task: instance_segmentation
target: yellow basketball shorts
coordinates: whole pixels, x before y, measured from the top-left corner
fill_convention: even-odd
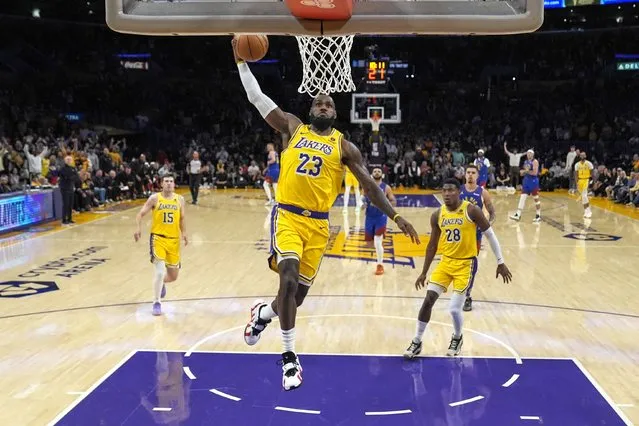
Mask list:
[[[447,257],[443,257],[432,273],[428,281],[433,284],[443,287],[445,293],[452,282],[453,286],[453,291],[459,293],[465,293],[473,284],[478,267],[478,263],[477,258],[463,259],[455,259]]]
[[[577,182],[577,189],[579,193],[583,193],[586,192],[587,194],[589,183],[589,179],[587,178],[579,178]]]
[[[168,268],[181,268],[180,255],[180,238],[169,238],[154,234],[150,234],[150,255],[152,264],[155,260],[164,261]]]
[[[281,261],[287,259],[296,259],[300,262],[299,273],[299,283],[311,286],[319,270],[329,238],[329,221],[325,219],[316,219],[304,216],[276,207],[274,207],[271,221],[271,257],[269,257],[269,266],[273,271],[278,272],[277,264]]]
[[[359,187],[359,182],[355,176],[351,173],[346,173],[345,176],[345,186],[354,187]]]

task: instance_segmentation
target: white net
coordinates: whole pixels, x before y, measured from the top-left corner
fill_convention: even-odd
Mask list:
[[[371,122],[372,131],[377,132],[379,132],[380,125],[381,123],[381,117],[376,116],[372,116],[374,117],[369,118],[370,124]]]
[[[322,94],[329,94],[337,92],[352,92],[356,90],[352,77],[350,62],[350,53],[354,37],[352,34],[343,36],[323,37],[296,36],[303,64],[303,80],[298,89],[298,93],[306,93],[313,97]]]

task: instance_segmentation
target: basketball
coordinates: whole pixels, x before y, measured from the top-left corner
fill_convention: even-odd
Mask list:
[[[269,43],[267,36],[262,34],[244,34],[236,36],[237,44],[237,53],[239,57],[248,62],[253,62],[261,60],[265,56],[268,51]]]

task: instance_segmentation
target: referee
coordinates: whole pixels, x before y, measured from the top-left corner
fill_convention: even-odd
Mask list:
[[[189,174],[189,182],[190,190],[192,198],[192,204],[197,204],[197,200],[201,181],[201,162],[199,159],[199,153],[195,150],[192,155],[192,159],[188,165],[187,170]]]

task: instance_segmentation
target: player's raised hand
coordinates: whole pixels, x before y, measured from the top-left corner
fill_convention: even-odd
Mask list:
[[[500,274],[503,278],[504,283],[509,283],[512,279],[512,275],[508,268],[505,264],[501,264],[497,266],[496,274],[496,278],[498,278]]]
[[[397,225],[405,235],[410,237],[412,242],[417,244],[421,243],[417,232],[411,224],[402,217],[401,216],[397,218],[396,223]]]
[[[418,291],[419,290],[424,287],[426,278],[426,275],[424,274],[420,274],[415,283],[415,287]]]
[[[231,43],[234,56],[235,62],[238,62],[240,59],[237,53],[237,37],[235,36],[232,37]]]

